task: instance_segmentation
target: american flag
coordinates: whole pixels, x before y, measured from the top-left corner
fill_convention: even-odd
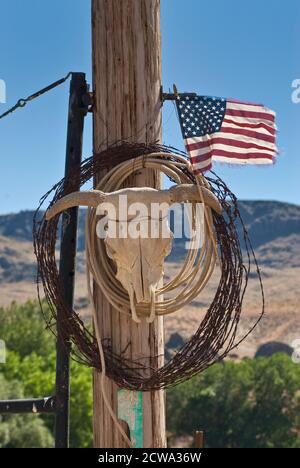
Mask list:
[[[275,140],[276,136],[275,113],[262,105],[217,97],[199,96],[190,96],[179,95],[176,100],[178,113],[185,145],[190,157],[195,174],[201,173],[211,169],[213,161],[237,164],[270,164],[274,162],[277,151]]]

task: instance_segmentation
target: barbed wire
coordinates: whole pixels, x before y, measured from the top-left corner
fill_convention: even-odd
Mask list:
[[[1,119],[9,115],[15,111],[19,108],[23,108],[29,102],[41,96],[42,95],[66,82],[72,74],[72,72],[69,72],[66,76],[56,81],[36,92],[25,98],[22,98],[18,100],[16,104],[2,114],[0,115],[0,119]]]
[[[213,177],[206,177],[223,210],[221,215],[213,213],[214,226],[219,249],[221,271],[219,275],[219,283],[214,297],[204,316],[200,316],[198,328],[194,334],[176,354],[160,368],[159,364],[161,355],[145,356],[140,360],[128,358],[124,350],[118,353],[113,350],[111,338],[104,335],[102,342],[106,365],[106,375],[122,388],[149,391],[173,386],[188,379],[193,375],[204,370],[224,358],[248,336],[263,317],[265,306],[265,301],[260,270],[245,226],[239,211],[236,197],[218,176],[212,172]],[[77,311],[66,304],[55,255],[56,251],[57,230],[59,215],[47,221],[41,207],[52,196],[49,207],[66,195],[74,191],[74,186],[83,185],[105,169],[145,154],[166,152],[166,160],[176,162],[176,155],[183,155],[181,151],[162,145],[124,142],[95,154],[81,163],[80,171],[76,168],[69,177],[61,180],[43,196],[34,217],[34,228],[33,233],[35,254],[38,262],[38,295],[42,312],[45,305],[42,301],[42,288],[50,310],[50,316],[44,315],[49,328],[55,333],[53,325],[57,319],[57,310],[61,310],[60,326],[71,339],[74,345],[72,352],[73,359],[98,370],[102,370],[97,340],[87,323],[83,322]],[[255,273],[257,278],[261,296],[261,312],[249,330],[243,332],[239,327],[244,299],[250,277]],[[191,183],[196,183],[193,175],[182,165],[179,169],[189,177]],[[130,341],[126,346],[131,347]]]

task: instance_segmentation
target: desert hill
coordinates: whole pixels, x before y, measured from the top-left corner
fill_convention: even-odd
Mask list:
[[[273,201],[240,201],[240,209],[259,261],[263,276],[266,299],[266,315],[258,328],[238,350],[239,355],[254,355],[258,345],[268,341],[281,341],[288,344],[294,339],[300,337],[299,293],[300,257],[300,206]],[[1,287],[0,306],[8,306],[12,301],[23,302],[36,296],[36,288],[35,284],[36,268],[32,245],[32,225],[33,211],[24,211],[14,214],[0,215],[0,281]],[[191,304],[183,314],[179,312],[166,319],[166,340],[173,334],[179,334],[184,340],[195,330],[213,296],[217,281],[217,272],[201,297]],[[80,210],[78,240],[76,299],[77,307],[85,317],[89,315],[89,309],[87,305],[84,272],[84,223],[85,215],[84,210]],[[250,282],[246,299],[241,329],[245,331],[260,311],[259,292],[254,278]],[[185,255],[184,240],[176,240],[173,250],[166,263],[166,277],[172,276]]]

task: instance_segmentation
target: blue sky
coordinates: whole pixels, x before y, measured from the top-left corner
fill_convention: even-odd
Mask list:
[[[237,0],[161,0],[161,12],[163,55],[163,83],[166,91],[175,82],[180,91],[194,91],[201,94],[231,97],[264,104],[277,112],[278,144],[281,153],[275,166],[260,168],[215,165],[215,170],[241,199],[269,199],[300,203],[299,183],[300,121],[300,105],[291,103],[292,80],[300,77],[299,48],[300,1],[296,0],[285,2],[278,0],[242,2]],[[22,98],[71,71],[84,71],[91,82],[90,0],[2,0],[0,8],[0,79],[5,80],[7,88],[7,104],[0,104],[0,113]],[[0,122],[0,155],[1,159],[0,214],[35,208],[41,195],[63,176],[64,165],[68,90],[67,83]],[[164,143],[182,148],[182,140],[173,105],[166,102],[164,110]],[[84,157],[91,155],[91,115],[86,120],[84,144]]]

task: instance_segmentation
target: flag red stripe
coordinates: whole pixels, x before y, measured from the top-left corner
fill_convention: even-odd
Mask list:
[[[260,153],[249,153],[245,154],[231,153],[230,151],[218,150],[213,150],[198,156],[191,156],[191,162],[192,164],[196,164],[208,160],[214,156],[222,156],[226,158],[233,159],[267,159],[273,162],[274,158],[268,154]]]
[[[264,107],[263,104],[256,104],[254,103],[241,101],[233,99],[226,99],[226,100],[228,103],[239,104],[252,106],[257,107]]]
[[[275,119],[274,115],[268,114],[268,113],[239,110],[233,109],[226,109],[225,115],[247,118],[260,118],[274,123]]]
[[[252,159],[266,159],[272,161],[274,159],[271,155],[263,153],[254,153],[240,154],[222,150],[211,150],[204,154],[197,156],[191,157],[191,163],[194,164],[208,160],[212,157],[215,156],[219,156],[226,157],[230,159],[245,159],[243,160]]]
[[[231,127],[221,127],[221,128],[220,132],[225,133],[233,133],[239,135],[246,136],[260,140],[267,141],[267,142],[275,144],[275,136],[267,135],[266,134],[250,130],[242,129]]]
[[[274,128],[264,123],[253,124],[247,123],[242,123],[234,121],[233,120],[224,118],[223,122],[233,124],[239,127],[254,128],[263,128],[270,132],[273,135],[275,135],[276,131]]]
[[[217,137],[217,133],[216,136],[212,134],[210,139],[206,141],[199,141],[199,142],[186,145],[187,150],[190,151],[203,148],[208,147],[212,144],[220,144],[232,146],[239,148],[251,149],[252,148],[262,150],[273,151],[269,148],[252,143],[249,143],[233,139],[227,138],[221,138]]]
[[[213,156],[221,156],[228,157],[234,159],[243,159],[247,160],[248,159],[267,159],[271,161],[275,158],[271,155],[261,152],[263,153],[252,153],[240,154],[229,152],[222,150],[214,150],[213,152]]]

